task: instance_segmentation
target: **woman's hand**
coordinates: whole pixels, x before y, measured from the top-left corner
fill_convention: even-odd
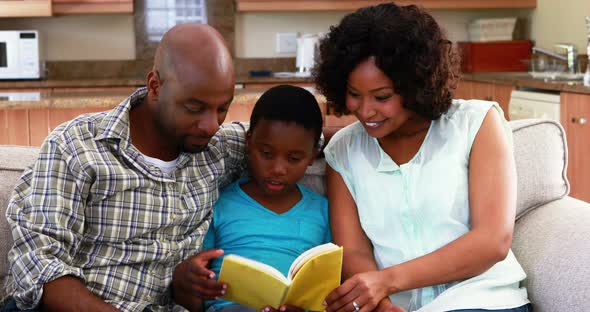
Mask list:
[[[367,312],[372,311],[377,308],[381,301],[389,295],[388,287],[385,282],[386,281],[383,271],[371,271],[357,274],[348,279],[339,287],[330,293],[326,299],[326,311],[331,312]],[[383,309],[387,310],[384,305]]]
[[[281,305],[278,310],[273,308],[274,307],[268,306],[264,307],[260,312],[304,312],[305,310],[298,307],[287,305]]]

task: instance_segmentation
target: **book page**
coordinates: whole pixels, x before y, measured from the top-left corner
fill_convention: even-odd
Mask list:
[[[258,311],[265,306],[269,305],[277,309],[281,303],[288,289],[287,280],[279,271],[272,267],[263,263],[243,257],[235,255],[229,255],[224,258],[219,276],[219,281],[229,284],[226,294],[220,298],[247,306]]]
[[[246,265],[257,268],[271,275],[279,280],[283,283],[289,285],[290,281],[288,278],[283,275],[280,271],[273,267],[264,263],[234,254],[231,254],[225,257],[229,257],[238,261]]]
[[[320,254],[327,251],[336,249],[341,248],[333,243],[327,243],[325,244],[319,245],[310,249],[309,249],[296,258],[291,265],[288,274],[287,279],[291,281],[297,272],[305,262],[315,255]]]
[[[341,277],[343,251],[342,247],[336,246],[336,249],[332,248],[319,248],[318,250],[328,249],[327,251],[323,251],[319,254],[311,255],[307,261],[301,261],[304,263],[296,271],[289,289],[288,290],[284,303],[298,307],[310,311],[324,311],[323,302],[328,294],[340,285]]]

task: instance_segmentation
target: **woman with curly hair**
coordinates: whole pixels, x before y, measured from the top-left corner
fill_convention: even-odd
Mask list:
[[[433,17],[416,6],[399,6],[389,3],[361,9],[343,18],[339,25],[333,27],[320,44],[319,62],[314,71],[317,87],[326,97],[335,113],[353,113],[359,121],[337,132],[324,150],[328,166],[326,174],[332,232],[335,243],[344,246],[343,284],[326,298],[327,312],[410,311],[529,311],[530,306],[525,289],[518,286],[526,275],[510,250],[515,217],[516,179],[511,132],[497,103],[477,100],[452,100],[458,57]]]

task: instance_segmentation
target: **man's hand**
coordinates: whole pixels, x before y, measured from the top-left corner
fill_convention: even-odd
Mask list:
[[[42,307],[42,311],[118,311],[115,307],[105,302],[100,298],[94,295],[84,284],[81,280],[73,276],[63,276],[48,283],[43,286]]]
[[[225,294],[225,290],[227,289],[227,285],[216,281],[214,272],[208,269],[209,263],[212,259],[219,257],[224,254],[222,249],[211,249],[199,253],[187,259],[176,266],[173,276],[172,284],[175,302],[181,305],[191,311],[201,311],[203,300],[208,300],[215,299]]]

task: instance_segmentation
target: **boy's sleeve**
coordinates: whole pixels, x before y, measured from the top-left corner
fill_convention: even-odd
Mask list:
[[[216,221],[215,214],[214,214],[209,227],[208,232],[207,232],[202,245],[202,250],[205,250],[215,248],[215,219]]]
[[[329,206],[328,201],[325,197],[322,203],[322,208],[325,213],[324,212],[324,217],[326,221],[325,232],[324,243],[332,242],[332,239],[329,215]]]

